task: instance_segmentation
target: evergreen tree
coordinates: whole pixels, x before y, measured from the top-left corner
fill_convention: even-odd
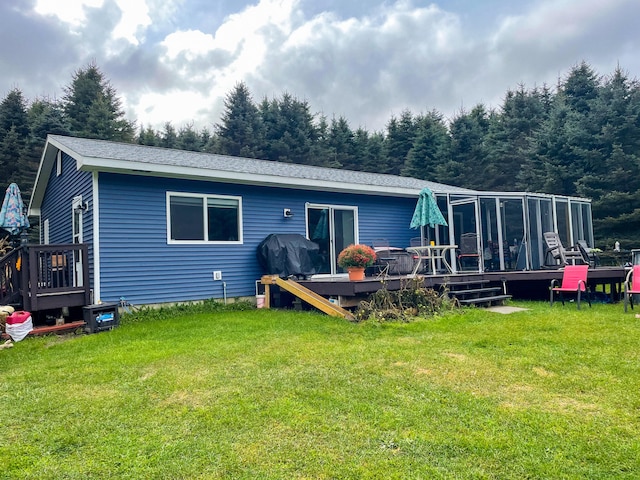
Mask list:
[[[366,130],[362,128],[358,128],[354,135],[354,154],[356,163],[353,167],[358,170],[370,172],[377,172],[384,171],[386,159],[384,144],[384,134],[377,132],[371,134]]]
[[[260,107],[260,113],[264,127],[265,143],[264,150],[266,159],[303,164],[313,164],[312,146],[317,139],[317,132],[313,122],[313,116],[310,112],[308,102],[298,100],[286,92],[281,98],[270,101],[264,99]]]
[[[449,159],[436,167],[438,181],[449,184],[473,189],[480,188],[484,180],[477,172],[486,170],[486,159],[485,140],[488,133],[490,121],[489,114],[483,105],[479,104],[468,113],[462,111],[453,118],[450,125],[450,133],[451,143]]]
[[[357,169],[357,163],[354,156],[354,136],[347,120],[342,116],[338,118],[333,117],[330,124],[328,142],[332,165],[338,168],[343,168],[352,170]]]
[[[40,149],[43,146],[48,134],[69,135],[70,131],[65,119],[63,108],[61,103],[42,98],[44,99],[36,99],[30,106],[28,110],[28,121],[30,128],[30,137],[29,141],[35,143]]]
[[[18,130],[15,126],[11,126],[9,130],[4,136],[0,142],[0,172],[2,172],[2,176],[0,176],[0,185],[8,186],[8,184],[17,180],[18,166],[19,160],[25,144],[25,138],[18,134]]]
[[[409,110],[404,110],[401,115],[399,120],[394,117],[391,118],[387,125],[386,143],[387,153],[387,171],[382,173],[399,175],[403,168],[408,154],[412,147],[416,134],[413,115]]]
[[[475,173],[485,176],[485,190],[511,191],[520,189],[516,181],[523,166],[529,157],[533,138],[540,128],[547,115],[543,99],[537,88],[528,93],[521,84],[517,91],[508,91],[500,112],[492,117],[486,139],[486,168]]]
[[[63,98],[65,114],[72,134],[81,137],[120,141],[132,141],[134,134],[134,124],[124,119],[124,112],[121,107],[121,101],[117,96],[116,91],[106,79],[104,75],[95,64],[90,64],[84,69],[80,69],[74,73],[71,84],[65,88],[65,94]]]
[[[160,140],[159,146],[166,148],[177,148],[178,141],[177,134],[175,129],[170,122],[165,122],[164,129],[161,135]]]
[[[258,109],[253,102],[250,92],[245,83],[241,82],[226,96],[224,103],[224,109],[220,123],[215,126],[221,153],[252,158],[261,158],[263,154],[261,149],[264,137],[262,124]]]
[[[316,141],[311,145],[310,158],[310,163],[313,165],[327,167],[332,167],[339,168],[340,165],[336,163],[334,155],[330,145],[330,128],[326,116],[320,114],[320,116],[315,127],[316,135]]]
[[[450,137],[446,126],[444,123],[442,114],[432,111],[425,115],[421,115],[415,119],[416,131],[414,138],[413,144],[407,155],[406,161],[402,171],[403,175],[432,181],[436,179],[436,171],[439,165],[442,165],[448,161],[450,150]]]
[[[150,127],[144,127],[144,125],[141,125],[139,133],[136,142],[140,145],[153,146],[160,145],[161,141],[158,134]]]
[[[25,148],[29,130],[26,103],[20,90],[14,88],[3,100],[0,104],[0,185],[7,185],[20,177],[19,172],[19,163],[20,157]]]
[[[17,136],[24,138],[28,135],[29,129],[28,123],[26,102],[21,91],[16,88],[9,92],[0,104],[0,139],[12,129],[13,127]]]
[[[202,147],[201,140],[199,133],[195,131],[193,124],[194,123],[190,123],[180,129],[178,133],[177,144],[177,148],[182,150],[195,151],[201,151]]]

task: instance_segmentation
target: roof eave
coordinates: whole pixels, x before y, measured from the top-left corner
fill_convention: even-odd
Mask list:
[[[222,170],[204,170],[199,168],[165,165],[152,165],[142,162],[132,162],[128,160],[119,160],[79,156],[75,155],[79,170],[131,174],[137,175],[179,178],[198,180],[209,180],[226,183],[239,183],[243,184],[298,189],[368,194],[387,196],[395,196],[416,197],[421,189],[414,188],[390,187],[376,185],[349,183],[340,183],[324,180],[315,180],[311,179],[239,172],[234,172]]]

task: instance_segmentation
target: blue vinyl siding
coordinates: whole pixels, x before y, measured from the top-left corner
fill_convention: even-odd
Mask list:
[[[49,238],[50,244],[73,243],[72,220],[72,202],[74,197],[82,196],[83,202],[88,202],[89,208],[83,214],[83,242],[89,246],[89,258],[90,282],[93,277],[93,240],[92,175],[88,172],[78,171],[75,159],[63,153],[62,158],[62,170],[60,176],[56,175],[56,168],[55,161],[52,169],[41,208],[41,226],[47,218],[50,226]]]
[[[407,246],[411,237],[416,235],[416,231],[408,229],[416,200],[397,198],[322,192],[153,177],[101,173],[99,177],[101,284],[101,301],[117,301],[121,296],[134,303],[143,304],[219,298],[223,296],[222,282],[213,280],[213,270],[221,270],[228,297],[249,296],[255,293],[255,282],[263,274],[257,262],[256,247],[269,233],[292,233],[305,234],[305,203],[357,206],[359,211],[359,234],[361,243],[368,243],[377,238],[387,238],[394,246]],[[188,245],[167,243],[166,191],[219,195],[242,196],[243,244],[206,244]],[[291,218],[283,218],[283,208],[290,208],[295,215]]]

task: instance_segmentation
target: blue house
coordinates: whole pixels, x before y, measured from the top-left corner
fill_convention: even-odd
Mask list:
[[[409,227],[419,192],[426,186],[434,192],[449,226],[425,230],[421,235],[443,243],[458,243],[462,234],[475,231],[480,255],[494,241],[505,255],[517,244],[526,247],[517,262],[501,260],[497,269],[532,269],[541,265],[543,254],[541,243],[543,231],[555,230],[567,242],[585,238],[592,245],[591,209],[589,200],[541,194],[479,192],[412,178],[292,164],[62,136],[50,135],[46,142],[29,207],[29,214],[40,217],[41,244],[83,243],[88,245],[89,279],[94,301],[117,301],[123,297],[135,304],[153,304],[214,298],[252,296],[262,272],[256,258],[257,245],[271,233],[298,233],[319,244],[327,259],[322,273],[340,274],[335,260],[342,248],[352,243],[370,244],[381,237],[394,246],[405,247],[421,233]],[[478,269],[485,269],[485,261],[478,261]]]

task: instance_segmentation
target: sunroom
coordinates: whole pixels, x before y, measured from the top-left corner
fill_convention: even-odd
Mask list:
[[[442,245],[449,244],[458,246],[456,259],[452,259],[451,265],[458,270],[494,271],[529,270],[557,267],[551,258],[546,255],[545,232],[557,232],[564,246],[572,246],[582,239],[590,246],[594,245],[591,203],[589,199],[556,195],[522,192],[474,192],[470,194],[458,194],[434,192],[440,209],[447,221],[447,226],[423,227],[421,234],[425,243],[430,241]]]

